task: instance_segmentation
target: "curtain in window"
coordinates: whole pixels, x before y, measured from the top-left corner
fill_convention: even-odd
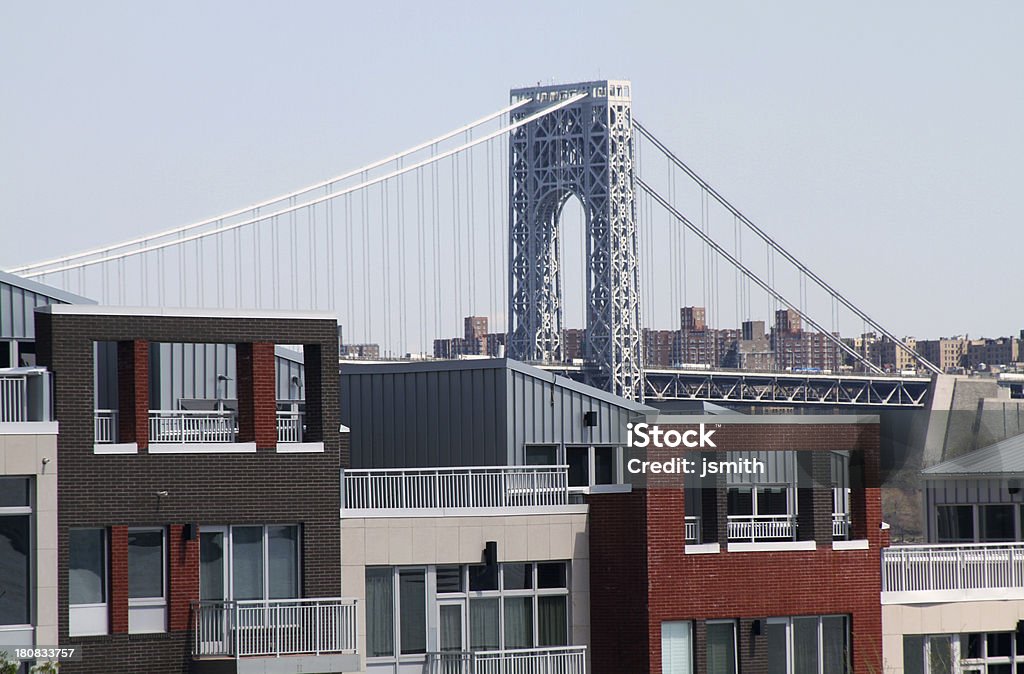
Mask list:
[[[734,623],[707,623],[707,674],[735,674],[736,659],[734,631]]]
[[[822,643],[823,671],[838,674],[842,674],[849,671],[847,647],[847,634],[846,619],[840,616],[822,617]]]
[[[567,614],[567,596],[540,596],[538,600],[538,646],[543,647],[568,645]]]
[[[225,598],[224,577],[224,534],[220,532],[200,532],[200,600],[221,600]]]
[[[504,607],[505,637],[504,649],[533,648],[533,642],[532,597],[507,597],[503,599]]]
[[[424,571],[400,571],[399,576],[400,632],[399,645],[402,654],[421,654],[426,652],[426,609],[425,576]]]
[[[499,598],[471,598],[469,602],[470,642],[470,648],[474,651],[500,650],[499,629]]]
[[[455,604],[444,604],[439,607],[439,648],[442,652],[447,651],[463,651],[462,634],[462,606]]]
[[[691,623],[687,621],[676,621],[661,623],[661,646],[662,674],[693,674],[692,659]]]
[[[793,618],[793,674],[818,674],[818,618]]]
[[[238,526],[231,529],[232,549],[232,569],[233,599],[238,600],[246,600],[263,599],[263,582],[264,578],[263,559],[263,526]]]
[[[367,657],[394,656],[394,614],[393,591],[393,576],[391,568],[367,568],[365,576],[367,634]]]
[[[134,599],[156,598],[164,596],[163,567],[163,531],[129,531],[128,536],[128,597]]]
[[[104,531],[100,529],[72,529],[69,533],[69,604],[73,605],[105,603]]]
[[[788,674],[787,655],[788,651],[787,624],[783,622],[767,622],[766,630],[768,674]]]
[[[269,526],[267,530],[268,540],[268,575],[269,599],[280,599],[297,598],[299,594],[298,549],[299,545],[299,532],[297,526]]]
[[[29,529],[30,515],[0,516],[0,625],[21,625],[30,623],[30,578],[29,555],[30,546]]]

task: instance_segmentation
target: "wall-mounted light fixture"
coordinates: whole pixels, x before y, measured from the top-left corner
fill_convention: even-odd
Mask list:
[[[588,411],[584,413],[583,418],[583,422],[584,426],[589,428],[598,426],[598,416],[596,411]]]
[[[1007,484],[1008,492],[1009,494],[1014,495],[1020,492],[1021,488],[1019,480],[1015,479],[1010,479]]]

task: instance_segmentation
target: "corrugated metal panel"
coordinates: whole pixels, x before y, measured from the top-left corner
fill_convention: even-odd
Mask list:
[[[763,473],[734,473],[727,476],[727,485],[772,484],[795,484],[796,472],[796,452],[791,450],[783,451],[734,451],[726,452],[726,461],[740,461],[744,459],[758,460],[764,463],[765,469]]]
[[[502,359],[482,363],[476,362],[443,364],[379,366],[342,364],[342,423],[351,429],[353,468],[522,464],[527,444],[571,444],[622,445],[631,410],[615,406],[606,394],[590,397],[581,392],[580,385],[562,386],[561,381],[543,372],[532,376],[526,366],[509,367]],[[598,413],[598,427],[588,428],[583,426],[583,413],[592,410]]]

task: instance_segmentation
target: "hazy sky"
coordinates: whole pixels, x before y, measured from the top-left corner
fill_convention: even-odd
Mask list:
[[[510,86],[617,76],[633,80],[634,114],[755,221],[895,333],[904,334],[1016,334],[1024,325],[1022,158],[1024,154],[1024,3],[1008,2],[784,2],[561,3],[179,2],[5,2],[0,12],[0,269],[208,217],[338,173],[406,147],[504,105]]]

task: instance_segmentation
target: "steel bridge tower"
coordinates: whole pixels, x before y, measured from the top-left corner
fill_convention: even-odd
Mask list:
[[[560,215],[567,200],[574,195],[580,200],[585,219],[586,259],[586,335],[584,356],[589,384],[631,399],[643,398],[643,380],[638,248],[635,202],[633,125],[629,82],[608,80],[564,85],[540,86],[511,90],[512,103],[531,98],[531,102],[513,112],[514,122],[558,101],[585,94],[580,100],[519,128],[510,133],[510,240],[508,349],[510,357],[529,362],[551,363],[563,361],[562,330],[563,282],[560,264]]]

